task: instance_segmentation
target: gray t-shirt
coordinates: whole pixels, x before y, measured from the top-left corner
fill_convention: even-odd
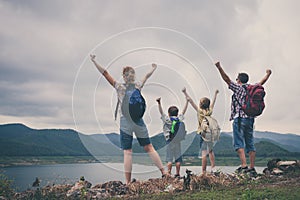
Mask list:
[[[116,89],[118,99],[119,103],[118,101],[119,104],[118,109],[119,107],[119,112],[120,116],[123,116],[120,108],[124,97],[125,95],[126,88],[126,84],[124,83],[115,82],[114,88]],[[136,88],[140,90],[142,89],[141,83],[139,82],[135,82],[137,83],[134,83]]]

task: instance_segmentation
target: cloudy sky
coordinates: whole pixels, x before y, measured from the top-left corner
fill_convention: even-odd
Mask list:
[[[248,72],[251,83],[259,82],[268,67],[274,71],[265,86],[267,94],[266,99],[266,108],[262,116],[257,118],[255,130],[300,134],[299,77],[300,65],[298,61],[300,38],[300,15],[298,11],[300,2],[296,0],[255,0],[176,1],[172,0],[130,1],[64,1],[54,0],[44,1],[18,0],[6,1],[0,0],[0,123],[23,123],[33,128],[72,128],[84,133],[118,132],[118,121],[114,121],[113,117],[116,101],[115,91],[100,75],[89,59],[89,54],[96,54],[97,61],[106,68],[120,82],[122,66],[130,65],[136,68],[137,79],[141,79],[151,68],[151,63],[158,63],[158,69],[148,81],[143,91],[147,101],[147,112],[145,118],[152,136],[161,130],[162,126],[155,99],[161,96],[164,110],[172,104],[182,108],[185,100],[180,90],[185,86],[197,103],[203,95],[211,98],[216,88],[220,90],[214,113],[224,131],[231,131],[229,119],[230,93],[214,66],[214,61],[220,61],[228,75],[234,80],[238,72]],[[196,129],[196,112],[189,106],[186,116],[186,121],[189,132]]]

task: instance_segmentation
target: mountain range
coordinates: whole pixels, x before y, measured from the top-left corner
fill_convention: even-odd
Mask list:
[[[71,129],[32,129],[23,124],[4,124],[0,126],[0,156],[86,156],[93,155],[94,157],[109,156],[117,156],[122,155],[122,151],[120,147],[119,135],[115,133],[86,135]],[[265,132],[255,131],[255,140],[258,158],[259,157],[294,156],[299,157],[300,153],[300,136],[295,134],[283,134],[271,132]],[[221,134],[220,140],[215,147],[215,154],[218,156],[236,156],[232,146],[232,133],[225,132]],[[199,150],[199,135],[194,132],[187,134],[186,139],[182,143],[182,150],[186,156],[198,156]],[[160,133],[150,138],[155,148],[161,156],[165,154],[166,143],[163,134]],[[133,152],[138,153],[144,152],[142,149],[135,138],[133,141]]]

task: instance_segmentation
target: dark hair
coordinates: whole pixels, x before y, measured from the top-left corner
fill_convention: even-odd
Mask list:
[[[177,107],[175,106],[170,106],[168,110],[169,117],[170,116],[177,116],[179,111]]]
[[[201,109],[205,109],[209,108],[210,104],[210,99],[206,97],[204,97],[200,99],[200,107]]]
[[[247,83],[249,79],[249,78],[248,74],[244,73],[239,73],[238,75],[238,79],[242,82],[240,83]]]

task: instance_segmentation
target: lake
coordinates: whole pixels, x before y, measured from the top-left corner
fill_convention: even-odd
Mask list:
[[[56,184],[65,184],[69,183],[72,184],[76,182],[82,176],[94,185],[110,181],[117,180],[124,182],[123,163],[91,163],[87,164],[66,164],[44,165],[22,166],[0,168],[0,171],[4,173],[9,179],[14,181],[14,185],[17,191],[23,191],[27,189],[31,189],[32,184],[37,176],[41,181],[41,186],[51,185]],[[154,166],[143,165],[137,164],[133,164],[133,171],[132,178],[136,178],[138,180],[147,180],[150,178],[157,178],[161,177],[159,170]],[[193,172],[193,174],[200,174],[201,170],[201,166],[181,166],[181,176],[184,175],[187,168]],[[233,173],[237,166],[221,166],[216,168],[226,173]],[[257,173],[262,173],[263,167],[256,167]],[[175,170],[174,166],[172,173],[174,174]],[[210,169],[208,166],[208,170]]]

